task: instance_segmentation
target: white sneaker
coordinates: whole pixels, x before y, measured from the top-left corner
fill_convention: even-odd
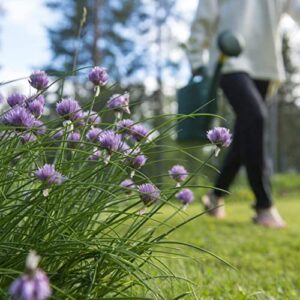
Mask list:
[[[286,227],[286,224],[280,215],[276,207],[272,206],[271,208],[263,209],[258,209],[255,217],[253,217],[253,221],[255,224],[271,228],[282,228]]]
[[[226,216],[224,203],[224,199],[220,197],[217,197],[211,190],[210,192],[202,197],[202,202],[204,206],[204,207],[207,211],[208,214],[216,218],[222,219],[223,218]]]

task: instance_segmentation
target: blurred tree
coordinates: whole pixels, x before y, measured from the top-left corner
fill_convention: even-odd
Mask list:
[[[174,29],[180,21],[183,25],[186,21],[180,12],[176,8],[177,0],[71,0],[60,1],[54,0],[46,0],[47,6],[61,15],[61,21],[48,30],[53,56],[53,62],[48,70],[54,71],[73,70],[75,66],[80,67],[85,66],[100,65],[107,68],[110,76],[129,91],[134,104],[133,111],[137,114],[151,118],[151,126],[158,127],[163,121],[161,115],[166,111],[164,103],[164,82],[171,77],[175,83],[176,72],[181,67],[183,51],[179,46],[181,36]],[[162,151],[163,144],[158,143],[160,148],[157,152]],[[162,161],[158,154],[155,161]],[[160,164],[157,169],[163,169]],[[86,7],[86,15],[83,11]],[[181,51],[181,57],[177,53]]]
[[[142,82],[147,75],[157,78],[158,59],[162,69],[168,68],[173,73],[181,62],[178,58],[174,60],[171,55],[178,45],[178,35],[171,29],[179,16],[179,12],[175,10],[177,0],[91,0],[67,0],[63,1],[53,0],[45,0],[48,7],[60,15],[60,21],[48,30],[53,57],[53,61],[49,67],[52,71],[63,70],[73,70],[75,60],[77,66],[102,65],[108,68],[110,75],[116,80],[126,84]],[[163,48],[158,45],[164,44]]]
[[[299,54],[300,49],[297,49],[291,42],[295,33],[288,31],[284,31],[282,37],[282,52],[286,75],[286,82],[279,88],[278,95],[274,100],[275,100],[271,105],[271,113],[273,116],[273,127],[271,123],[271,131],[273,139],[273,154],[275,170],[280,172],[291,171],[295,171],[300,169],[300,141],[298,137],[300,130],[300,105],[299,101],[300,97],[299,92],[299,76],[300,70],[295,60]]]
[[[51,66],[54,70],[72,70],[75,66],[102,65],[108,68],[111,76],[117,80],[124,78],[130,74],[141,64],[142,56],[137,54],[133,60],[134,47],[137,42],[135,39],[137,32],[141,33],[144,29],[136,25],[142,23],[146,16],[141,10],[142,0],[125,0],[121,1],[113,0],[68,0],[62,1],[50,0],[46,0],[48,7],[58,12],[61,16],[61,21],[54,27],[48,29],[54,62]]]

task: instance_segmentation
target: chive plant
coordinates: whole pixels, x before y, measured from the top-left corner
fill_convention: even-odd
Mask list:
[[[30,75],[29,83],[35,91],[30,97],[15,93],[7,98],[7,109],[1,114],[0,151],[0,295],[1,299],[42,300],[47,298],[62,299],[163,299],[159,289],[154,288],[149,282],[158,274],[163,278],[176,278],[158,258],[163,253],[173,252],[173,248],[187,244],[168,240],[168,235],[186,222],[171,228],[165,226],[172,216],[167,216],[165,221],[159,222],[154,218],[164,205],[174,205],[169,200],[177,197],[185,206],[193,200],[192,191],[183,188],[188,181],[188,173],[183,166],[177,166],[168,172],[175,181],[172,188],[159,190],[142,171],[148,159],[147,153],[155,144],[156,139],[149,139],[151,132],[143,124],[130,119],[130,95],[126,93],[113,95],[108,101],[104,112],[94,112],[94,105],[101,97],[101,87],[107,85],[109,79],[105,69],[96,66],[88,73],[88,78],[94,85],[94,96],[87,107],[83,108],[79,101],[70,97],[63,97],[56,105],[56,120],[43,123],[43,110],[47,103],[45,93],[50,82],[46,72],[37,71]],[[41,269],[37,269],[37,264],[30,269],[25,261],[32,251],[39,255]],[[101,116],[107,110],[115,112],[115,121],[111,124],[101,124]],[[133,293],[137,287],[147,291],[143,296]],[[39,275],[43,284],[42,288],[36,281]],[[177,213],[182,210],[178,206]],[[24,264],[26,268],[23,275]]]

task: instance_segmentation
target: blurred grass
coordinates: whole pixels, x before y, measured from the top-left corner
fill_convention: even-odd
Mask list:
[[[299,235],[300,225],[300,176],[292,175],[279,175],[274,177],[274,197],[277,205],[288,225],[287,229],[275,230],[258,227],[251,223],[253,212],[250,208],[251,201],[253,197],[246,185],[246,181],[240,178],[231,195],[226,200],[227,219],[223,220],[216,220],[206,215],[202,216],[175,232],[169,239],[184,242],[192,243],[216,254],[232,264],[237,270],[234,270],[212,256],[205,254],[199,254],[189,249],[179,249],[178,253],[193,256],[195,260],[180,258],[171,259],[171,254],[161,260],[177,275],[193,281],[195,285],[183,281],[179,282],[160,279],[152,283],[165,295],[165,299],[174,299],[175,295],[183,294],[182,299],[287,299],[300,299],[300,239]],[[197,214],[202,210],[198,195],[193,204],[187,209],[186,214],[182,213],[171,221],[173,225]],[[172,207],[165,207],[161,215],[156,218],[160,219],[173,212]],[[184,296],[185,291],[190,293]]]

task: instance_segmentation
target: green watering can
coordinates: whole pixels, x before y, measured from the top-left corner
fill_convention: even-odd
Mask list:
[[[217,114],[217,91],[221,75],[221,69],[227,57],[237,57],[242,51],[244,43],[242,37],[237,34],[230,31],[224,31],[218,35],[218,47],[220,50],[220,54],[212,76],[208,76],[205,68],[202,68],[196,76],[192,76],[187,86],[182,88],[177,91],[178,114],[183,115],[187,115],[195,113]],[[211,116],[196,116],[177,120],[177,140],[180,142],[186,142],[190,141],[199,142],[207,141],[206,135],[213,119]]]

